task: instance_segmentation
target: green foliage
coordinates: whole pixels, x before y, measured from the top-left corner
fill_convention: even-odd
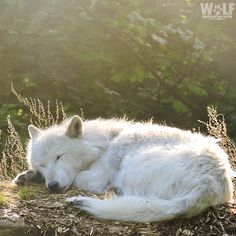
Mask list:
[[[63,0],[56,1],[52,0],[33,1],[21,0],[2,0],[0,4],[0,35],[1,39],[0,52],[2,56],[0,66],[0,121],[5,120],[8,113],[14,118],[16,127],[26,136],[26,126],[29,115],[25,107],[17,105],[15,97],[9,95],[10,80],[14,83],[16,90],[28,97],[36,97],[43,98],[44,105],[49,101],[57,99],[63,102],[65,110],[69,115],[78,113],[82,107],[86,118],[91,118],[99,116],[107,117],[128,115],[129,118],[163,120],[179,126],[192,127],[196,119],[203,119],[205,107],[211,105],[218,106],[229,122],[229,129],[234,132],[232,124],[236,118],[235,108],[236,102],[235,69],[234,62],[236,58],[236,33],[233,20],[219,21],[210,21],[202,18],[199,1],[174,0],[170,2],[151,0],[129,0],[125,1],[103,0],[98,1],[90,0],[69,1]],[[4,130],[6,123],[2,122],[0,126]]]

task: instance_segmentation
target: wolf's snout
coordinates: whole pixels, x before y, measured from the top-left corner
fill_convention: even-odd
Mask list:
[[[54,193],[59,192],[60,188],[59,187],[59,183],[56,181],[51,181],[53,182],[49,182],[47,187],[49,190],[50,191]]]

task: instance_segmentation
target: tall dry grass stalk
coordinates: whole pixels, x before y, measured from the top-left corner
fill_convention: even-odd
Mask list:
[[[2,158],[0,164],[0,176],[5,179],[10,179],[14,177],[18,173],[27,168],[27,164],[25,156],[25,148],[21,141],[21,139],[10,119],[10,115],[8,115],[7,120],[7,126],[8,126],[7,130],[8,134],[2,154]]]
[[[223,115],[218,113],[216,108],[212,107],[207,107],[208,121],[206,122],[202,121],[198,121],[202,124],[205,125],[209,134],[219,140],[219,143],[222,148],[227,152],[230,158],[231,164],[232,162],[235,166],[236,160],[236,147],[234,142],[230,138],[227,133],[227,127],[224,116]]]
[[[17,132],[11,120],[9,115],[7,118],[7,129],[8,135],[6,139],[4,149],[2,153],[2,157],[0,159],[0,179],[11,179],[24,170],[27,169],[26,152],[26,145],[22,143],[21,138]],[[55,101],[55,104],[51,105],[50,101],[46,101],[44,104],[39,98],[31,98],[24,97],[15,90],[13,84],[11,84],[11,89],[12,93],[16,96],[19,101],[29,109],[30,117],[30,123],[35,125],[40,128],[45,128],[59,123],[67,118],[65,111],[61,102]]]
[[[63,107],[62,103],[55,100],[55,104],[53,105],[51,104],[49,100],[44,104],[40,99],[29,97],[31,98],[24,97],[15,90],[13,84],[11,84],[11,89],[12,93],[16,96],[19,101],[29,109],[30,113],[30,123],[35,125],[40,128],[43,128],[60,123],[63,120],[67,118],[66,114]]]

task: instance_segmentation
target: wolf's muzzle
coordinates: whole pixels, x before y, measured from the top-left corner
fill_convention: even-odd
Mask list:
[[[60,191],[60,189],[59,182],[55,181],[52,181],[48,183],[47,187],[50,192],[55,193],[59,193]]]

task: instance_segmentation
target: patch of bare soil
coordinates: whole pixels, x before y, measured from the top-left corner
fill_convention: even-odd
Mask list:
[[[127,223],[115,221],[100,220],[65,203],[65,199],[70,196],[81,195],[88,196],[105,197],[102,195],[95,195],[84,191],[76,190],[70,190],[65,194],[49,194],[43,185],[34,185],[32,188],[36,189],[37,195],[28,197],[33,197],[33,199],[27,200],[22,200],[25,196],[19,193],[22,189],[6,182],[0,182],[0,192],[7,197],[7,205],[0,206],[0,236],[36,235],[114,235],[123,235],[164,236],[168,235],[179,236],[183,235],[187,236],[196,235],[236,235],[236,204],[232,203],[210,208],[209,210],[198,216],[191,219],[180,219],[166,222],[150,223]]]

